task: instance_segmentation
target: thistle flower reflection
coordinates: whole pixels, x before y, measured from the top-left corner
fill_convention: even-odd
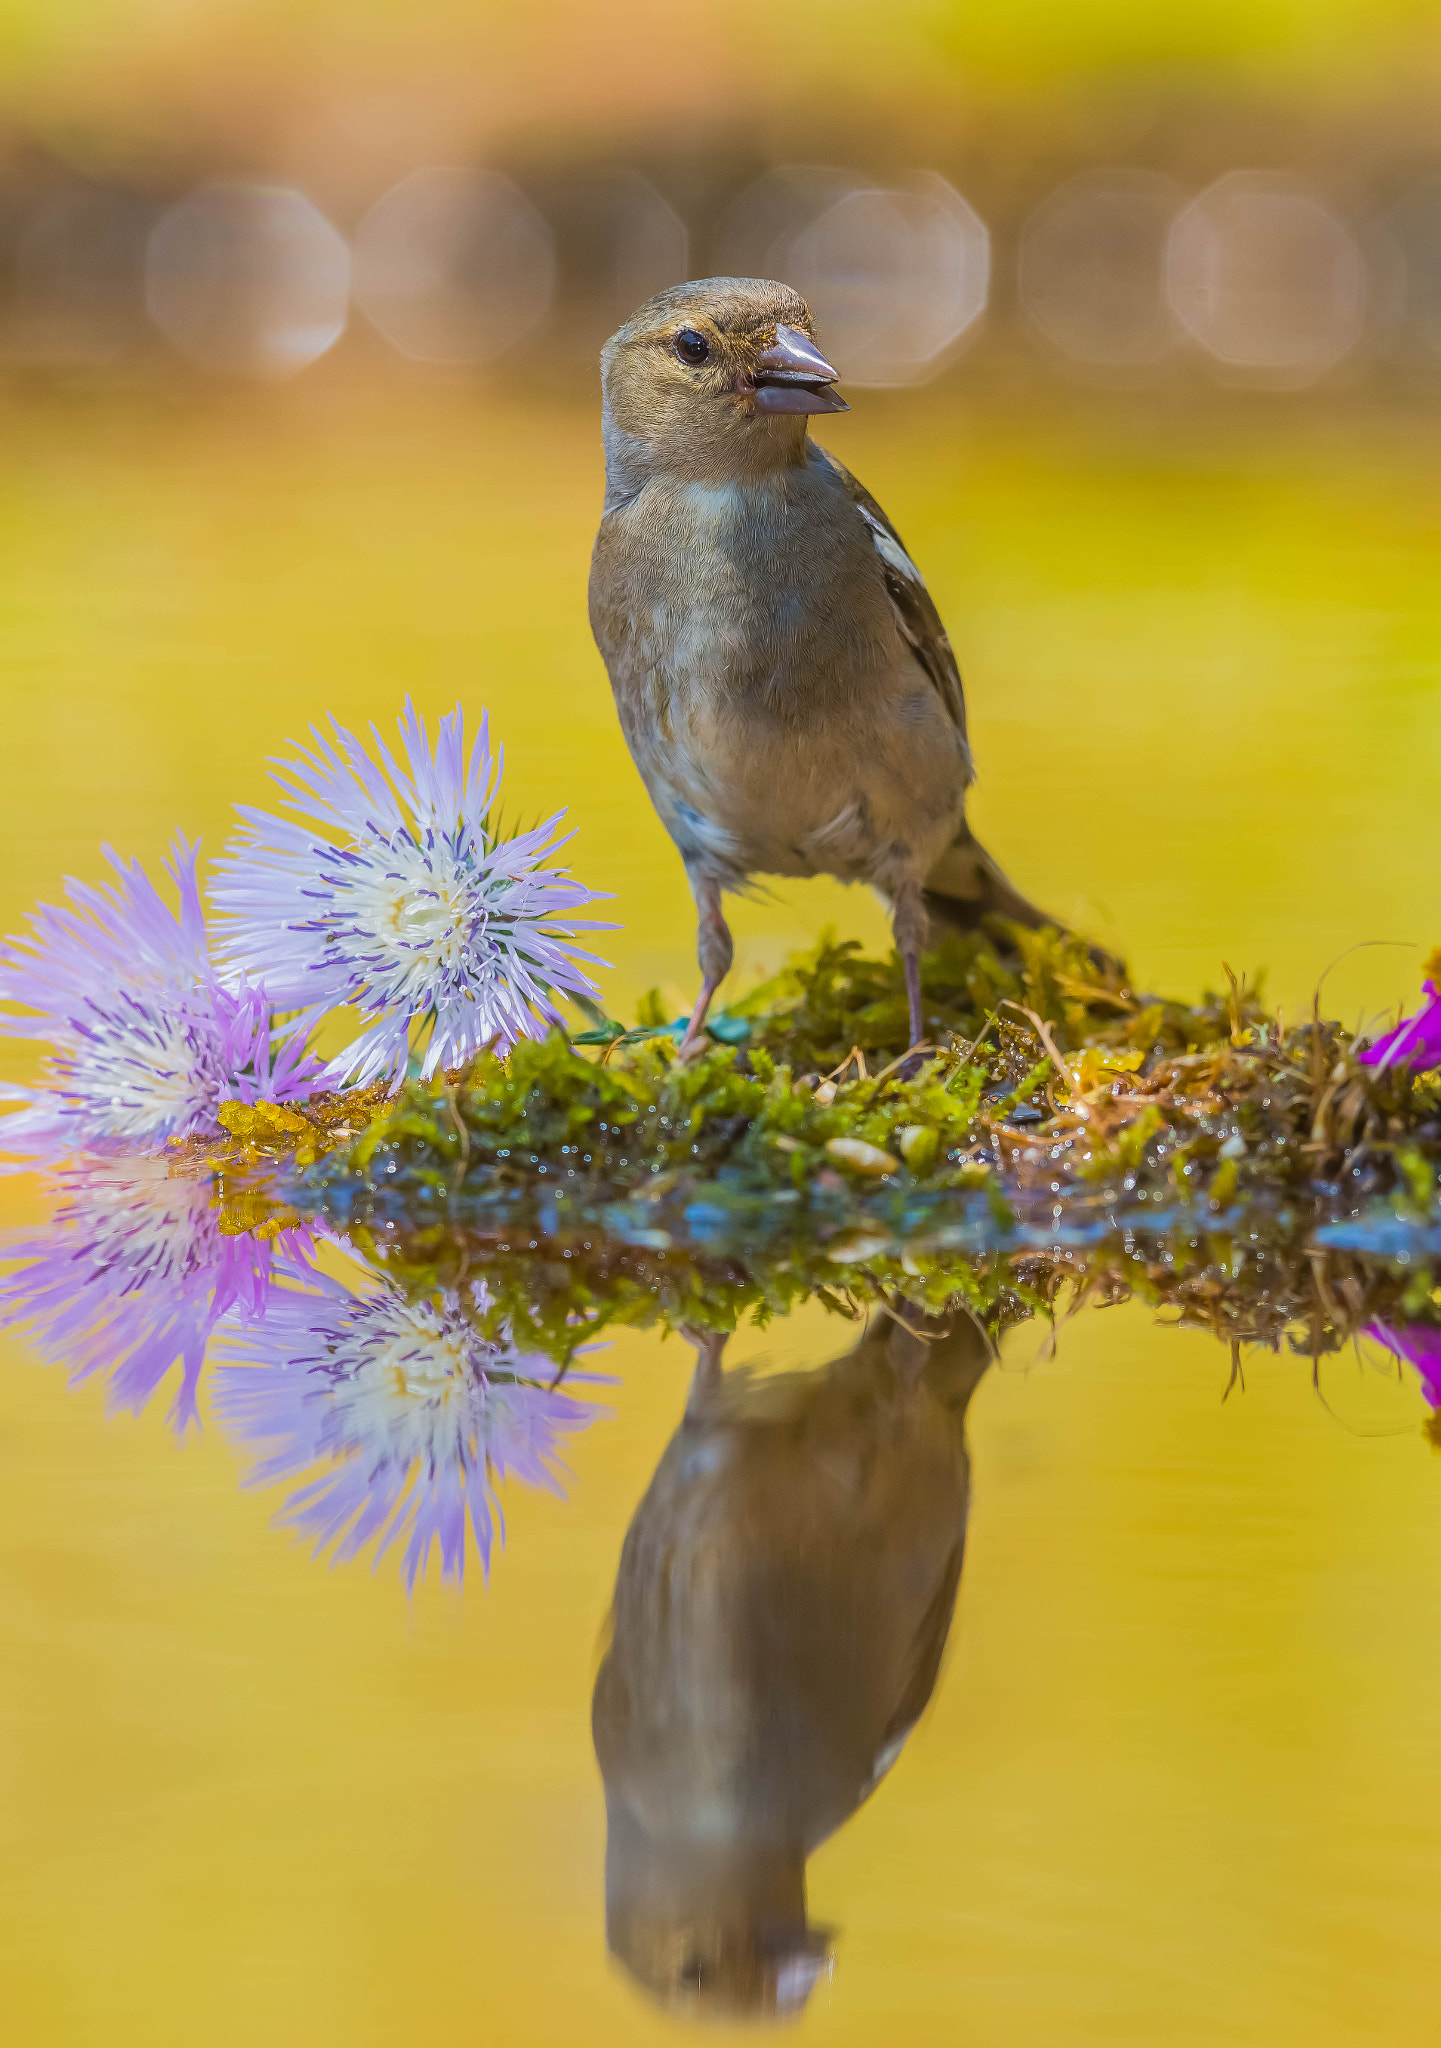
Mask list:
[[[1413,1367],[1419,1378],[1423,1396],[1431,1409],[1441,1409],[1441,1329],[1421,1324],[1394,1325],[1378,1321],[1367,1326],[1364,1334],[1380,1343],[1396,1357]]]
[[[114,1144],[152,1144],[214,1127],[216,1109],[226,1099],[287,1101],[315,1089],[322,1071],[293,1040],[275,1048],[271,1008],[264,990],[243,981],[224,987],[211,964],[196,872],[198,848],[178,838],[164,867],[179,892],[179,911],[170,909],[138,862],[125,863],[106,847],[119,884],[67,883],[71,907],[39,906],[31,916],[32,933],[0,945],[0,997],[34,1014],[0,1016],[0,1031],[50,1045],[38,1087],[5,1087],[3,1097],[23,1106],[0,1122],[0,1146],[32,1159]]]
[[[230,1357],[257,1361],[220,1367],[215,1388],[216,1410],[240,1438],[263,1450],[248,1480],[258,1486],[299,1475],[321,1462],[329,1468],[289,1496],[280,1518],[314,1539],[317,1554],[335,1539],[334,1562],[354,1557],[375,1541],[375,1564],[403,1541],[402,1574],[410,1591],[438,1542],[443,1574],[462,1582],[471,1539],[487,1572],[500,1512],[494,1484],[507,1476],[560,1493],[556,1463],[563,1434],[585,1427],[600,1411],[558,1390],[548,1360],[522,1351],[486,1317],[492,1302],[483,1281],[429,1300],[412,1301],[390,1289],[358,1295],[332,1279],[317,1276],[310,1288],[275,1293],[265,1321],[226,1343]]]
[[[563,871],[549,866],[562,813],[535,829],[502,839],[492,820],[502,763],[491,758],[486,720],[466,757],[461,708],[442,720],[433,755],[425,724],[408,701],[399,725],[406,764],[402,770],[372,725],[383,773],[350,732],[333,724],[333,739],[312,728],[315,746],[272,770],[300,824],[242,806],[242,827],[212,891],[225,933],[222,949],[232,970],[264,974],[276,1002],[299,1013],[290,1028],[299,1041],[332,1009],[355,1004],[367,1020],[361,1034],[332,1065],[332,1080],[359,1085],[405,1073],[414,1029],[429,1029],[421,1072],[459,1065],[487,1045],[504,1053],[520,1038],[542,1036],[559,1017],[556,995],[597,993],[579,963],[593,959],[568,943],[575,930],[599,928],[589,921],[555,924],[596,898]]]
[[[163,1158],[100,1160],[60,1171],[56,1207],[48,1225],[8,1241],[3,1249],[14,1265],[0,1280],[0,1324],[27,1335],[43,1362],[66,1365],[73,1383],[105,1376],[113,1406],[139,1414],[176,1363],[182,1376],[169,1418],[180,1431],[197,1418],[197,1395],[209,1340],[223,1316],[233,1328],[248,1326],[264,1314],[273,1278],[282,1271],[293,1279],[309,1272],[313,1234],[297,1227],[277,1242],[223,1233],[208,1181],[172,1178]]]

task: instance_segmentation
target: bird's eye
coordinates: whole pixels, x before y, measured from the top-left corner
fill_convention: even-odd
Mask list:
[[[674,349],[678,358],[688,365],[697,366],[705,362],[710,354],[710,345],[706,337],[695,329],[687,327],[680,329],[674,338]]]

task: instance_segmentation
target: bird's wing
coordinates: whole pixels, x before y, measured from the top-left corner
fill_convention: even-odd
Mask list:
[[[920,1621],[894,1709],[884,1732],[881,1753],[895,1755],[916,1723],[934,1691],[956,1603],[963,1559],[963,1535],[948,1553],[931,1601]]]
[[[936,690],[964,743],[967,732],[963,688],[956,658],[938,612],[918,568],[910,558],[896,530],[875,498],[829,451],[817,450],[844,486],[869,531],[899,628]]]
[[[885,1725],[865,1784],[861,1787],[856,1804],[868,1797],[892,1767],[934,1692],[956,1602],[962,1561],[962,1543],[958,1541],[948,1556],[934,1596],[919,1625],[907,1660],[899,1672],[896,1704]]]

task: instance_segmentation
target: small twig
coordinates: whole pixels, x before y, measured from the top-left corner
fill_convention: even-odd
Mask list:
[[[847,1055],[831,1072],[824,1076],[822,1080],[839,1082],[854,1059],[857,1065],[857,1078],[865,1081],[868,1077],[864,1053],[859,1047],[853,1044]]]
[[[1245,997],[1245,986],[1243,978],[1239,978],[1227,962],[1223,961],[1222,966],[1230,985],[1229,1011],[1231,1024],[1231,1045],[1238,1048],[1243,1042],[1243,1031],[1241,1007]]]
[[[1136,1013],[1140,1007],[1133,995],[1124,994],[1102,987],[1082,982],[1063,974],[1057,974],[1056,983],[1061,990],[1091,1004],[1101,1003],[1109,1005],[1125,1013]]]
[[[911,1047],[894,1059],[873,1078],[877,1087],[911,1059],[940,1053],[945,1049],[928,1042]]]
[[[1325,1248],[1317,1246],[1307,1248],[1306,1255],[1311,1268],[1312,1279],[1318,1298],[1334,1326],[1342,1326],[1345,1318],[1329,1286],[1326,1270],[1329,1255]]]
[[[461,1230],[454,1230],[452,1234],[452,1240],[457,1246],[459,1262],[456,1278],[457,1285],[462,1284],[468,1275],[470,1260],[470,1242],[466,1233]]]
[[[902,1312],[902,1308],[906,1305],[898,1294],[882,1294],[886,1310],[890,1318],[917,1341],[925,1345],[930,1345],[950,1333],[944,1330],[915,1329]]]
[[[957,1059],[963,1062],[968,1061],[980,1045],[991,1025],[997,1019],[999,1012],[999,1005],[989,1013],[976,1036],[964,1048],[957,1051]]]
[[[471,1149],[468,1128],[458,1109],[454,1084],[447,1080],[443,1086],[443,1098],[456,1129],[461,1148],[460,1156],[452,1181],[451,1191],[453,1195],[459,1193],[469,1166]]]
[[[1311,1057],[1311,1104],[1313,1115],[1313,1131],[1315,1111],[1325,1086],[1326,1076],[1325,1051],[1322,1038],[1322,1021],[1320,1007],[1320,983],[1313,994]]]
[[[843,1302],[831,1289],[819,1284],[816,1289],[816,1297],[822,1304],[843,1317],[854,1322],[861,1319],[861,1312],[853,1302]]]
[[[1242,1393],[1246,1392],[1241,1357],[1241,1346],[1239,1341],[1233,1339],[1230,1346],[1231,1358],[1231,1375],[1222,1397],[1223,1405],[1234,1389],[1238,1384]]]
[[[1072,1106],[1082,1118],[1088,1118],[1089,1112],[1083,1104],[1079,1085],[1068,1064],[1057,1047],[1048,1024],[1033,1010],[1007,999],[1005,1006],[1013,1008],[1026,1017],[1036,1031],[1044,1049],[1060,1076],[1064,1077],[1073,1099]]]
[[[1053,1311],[1041,1318],[1047,1324],[1047,1333],[1031,1361],[1032,1367],[1039,1365],[1042,1361],[1053,1362],[1058,1354],[1058,1325]]]

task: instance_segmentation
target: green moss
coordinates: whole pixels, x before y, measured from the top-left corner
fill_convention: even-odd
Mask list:
[[[743,1246],[705,1247],[627,1226],[608,1233],[578,1222],[536,1234],[428,1214],[414,1201],[396,1205],[384,1220],[349,1224],[350,1243],[388,1280],[413,1296],[452,1293],[479,1276],[487,1282],[490,1317],[564,1368],[583,1348],[614,1327],[730,1331],[745,1319],[759,1327],[812,1299],[835,1315],[858,1321],[874,1304],[935,1315],[964,1303],[991,1328],[1038,1315],[1057,1319],[1085,1303],[1102,1307],[1137,1298],[1179,1326],[1205,1330],[1228,1346],[1263,1346],[1316,1360],[1341,1350],[1371,1323],[1436,1325],[1441,1319],[1437,1250],[1418,1240],[1402,1255],[1361,1257],[1342,1246],[1318,1244],[1304,1214],[1256,1204],[1215,1228],[1198,1210],[1143,1219],[1133,1212],[1089,1244],[1029,1241],[1002,1204],[991,1217],[972,1215],[973,1243],[962,1246],[950,1225],[902,1239],[863,1227],[839,1228],[828,1238],[754,1234]]]
[[[601,1016],[586,1046],[556,1034],[383,1100],[330,1097],[311,1115],[238,1114],[214,1162],[240,1187],[248,1169],[288,1167],[275,1199],[331,1213],[350,1230],[400,1230],[444,1263],[448,1231],[498,1247],[558,1246],[566,1300],[601,1241],[621,1247],[604,1270],[616,1301],[625,1299],[632,1255],[644,1250],[673,1269],[656,1281],[672,1315],[729,1315],[739,1299],[772,1312],[837,1273],[911,1291],[942,1285],[957,1253],[1069,1228],[1124,1233],[1124,1218],[1177,1210],[1217,1222],[1239,1205],[1296,1214],[1293,1233],[1376,1204],[1414,1224],[1435,1214],[1441,1131],[1437,1077],[1360,1067],[1342,1027],[1317,1020],[1285,1031],[1242,983],[1191,1006],[1135,996],[1114,964],[1099,968],[1076,939],[1015,931],[1004,953],[988,937],[949,941],[922,963],[928,1051],[905,1058],[906,1011],[899,965],[829,939],[717,1020],[720,1034],[684,1063],[658,1000],[649,997],[633,1030]],[[675,1291],[686,1259],[700,1260],[688,1310]],[[1187,1241],[1186,1268],[1204,1271],[1221,1257]]]

